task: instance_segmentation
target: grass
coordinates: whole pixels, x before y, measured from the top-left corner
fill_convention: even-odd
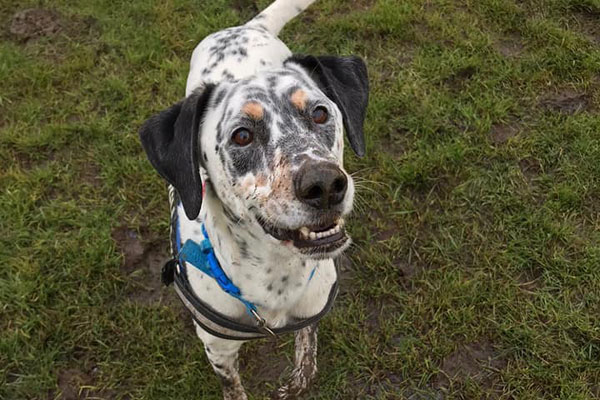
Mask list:
[[[332,313],[320,324],[320,374],[307,399],[443,399],[600,399],[600,3],[596,0],[427,0],[321,0],[285,28],[281,36],[293,51],[317,54],[358,54],[368,62],[372,91],[366,127],[368,153],[362,160],[347,152],[347,168],[356,176],[361,188],[350,230],[355,242],[342,271],[343,290]],[[156,269],[166,252],[168,233],[167,194],[163,184],[147,161],[137,138],[137,129],[147,117],[182,97],[192,48],[208,33],[243,22],[270,1],[88,1],[0,1],[0,19],[4,28],[0,49],[0,399],[104,398],[109,399],[220,398],[220,386],[170,289],[160,289]],[[242,354],[243,377],[255,400],[268,396],[282,370],[289,367],[291,336],[277,343],[251,343]],[[7,32],[13,14],[32,6],[58,11],[62,25],[59,34],[23,41]]]

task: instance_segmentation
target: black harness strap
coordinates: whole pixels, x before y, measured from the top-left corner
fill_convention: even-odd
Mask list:
[[[193,292],[185,271],[185,267],[178,266],[176,260],[169,260],[163,268],[162,281],[167,285],[174,281],[176,292],[184,305],[188,310],[197,324],[209,333],[220,338],[231,340],[247,340],[263,338],[296,331],[315,323],[324,317],[331,309],[338,292],[338,281],[336,280],[332,286],[325,306],[320,312],[309,318],[279,328],[265,329],[260,326],[243,324],[228,317],[216,311],[197,297]]]

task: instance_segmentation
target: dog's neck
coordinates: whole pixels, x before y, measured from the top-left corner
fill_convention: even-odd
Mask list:
[[[303,260],[288,246],[267,235],[260,226],[252,222],[228,217],[223,205],[211,187],[207,184],[200,216],[205,226],[220,265],[226,274],[241,291],[245,299],[266,310],[277,311],[290,310],[301,298],[306,291],[313,269],[319,269],[321,264],[329,266],[332,260]]]

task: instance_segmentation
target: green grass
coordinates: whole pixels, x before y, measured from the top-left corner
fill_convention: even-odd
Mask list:
[[[372,91],[366,126],[368,152],[362,160],[347,152],[347,169],[355,174],[361,188],[350,230],[355,242],[343,271],[343,290],[332,313],[320,325],[318,378],[307,399],[442,399],[600,399],[600,3],[596,0],[405,0],[321,0],[285,28],[281,36],[293,51],[316,54],[358,54],[368,62]],[[42,399],[83,397],[117,399],[220,398],[220,386],[170,289],[158,289],[156,273],[144,265],[165,253],[168,235],[167,194],[163,183],[148,163],[138,141],[137,129],[148,116],[171,105],[183,95],[190,53],[201,38],[213,31],[243,22],[269,1],[61,1],[0,1],[0,19],[4,32],[0,42],[0,359],[0,399]],[[242,353],[243,377],[255,400],[266,397],[291,355],[291,336],[276,344],[252,343]],[[63,31],[57,35],[21,42],[7,33],[12,14],[28,7],[54,8],[62,15]],[[139,261],[124,260],[113,237],[120,226],[144,249]]]

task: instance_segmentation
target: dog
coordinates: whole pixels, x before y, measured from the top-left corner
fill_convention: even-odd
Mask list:
[[[285,24],[316,0],[276,0],[248,23],[211,34],[199,43],[193,52],[184,99],[146,121],[140,130],[141,143],[151,164],[168,183],[171,194],[174,264],[178,293],[191,312],[208,359],[222,383],[224,399],[247,399],[238,370],[238,350],[246,339],[260,336],[250,332],[274,333],[295,330],[295,363],[291,378],[275,393],[278,398],[291,398],[305,391],[316,374],[317,329],[316,322],[331,306],[337,285],[337,275],[334,261],[351,243],[344,229],[344,218],[351,212],[355,190],[352,178],[343,168],[344,130],[354,152],[361,157],[366,152],[363,128],[368,100],[368,78],[365,63],[357,57],[295,55],[276,37]],[[200,250],[189,251],[188,244]]]

